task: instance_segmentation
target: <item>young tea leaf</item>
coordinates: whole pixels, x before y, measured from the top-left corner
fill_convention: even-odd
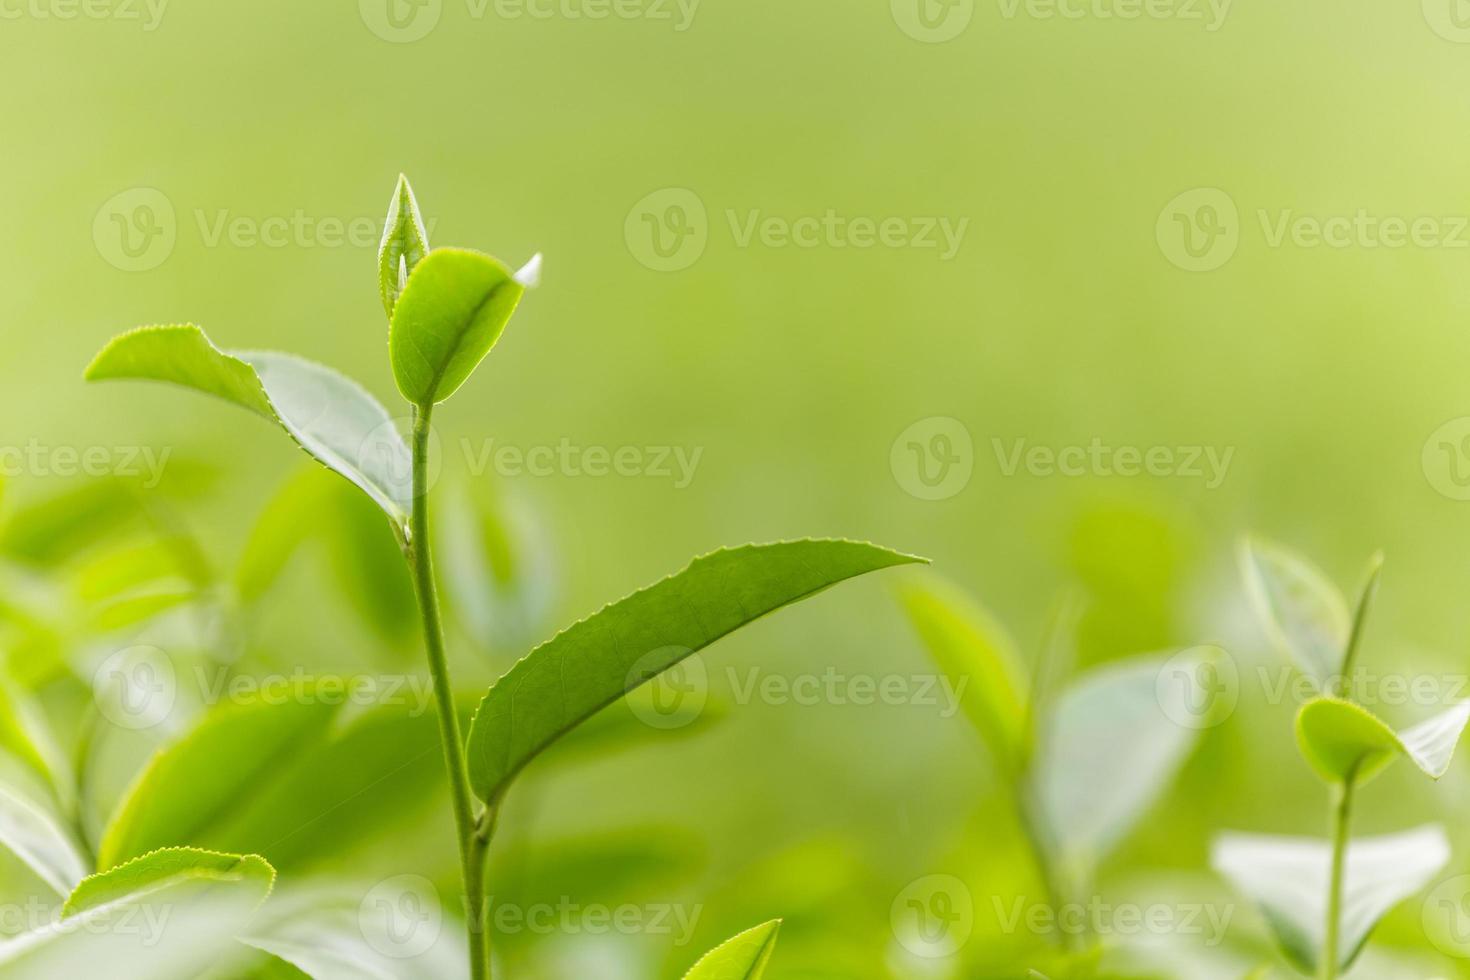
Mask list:
[[[1240,561],[1248,592],[1263,624],[1275,645],[1293,660],[1301,670],[1324,687],[1341,672],[1350,629],[1349,611],[1343,595],[1320,570],[1302,557],[1276,545],[1251,538],[1241,545]]]
[[[464,249],[435,249],[415,268],[393,311],[390,332],[390,355],[398,388],[408,401],[423,410],[449,398],[466,380],[494,346],[527,288],[508,268],[490,256]]]
[[[772,955],[781,923],[780,920],[773,920],[737,935],[701,958],[685,976],[683,980],[759,980],[764,974]]]
[[[62,920],[0,945],[0,972],[9,980],[53,980],[60,977],[108,976],[108,980],[191,980],[219,969],[225,976],[244,950],[232,941],[271,891],[275,872],[259,857],[220,854],[172,847],[149,854],[109,871],[82,880],[65,903]]]
[[[387,316],[391,318],[397,301],[409,276],[417,265],[429,252],[428,238],[416,199],[406,176],[400,174],[387,214],[383,236],[378,255],[378,271],[380,291]]]
[[[225,352],[215,347],[198,327],[187,325],[141,328],[113,339],[86,371],[87,380],[139,379],[169,382],[222,398],[278,424],[311,456],[365,491],[401,528],[412,504],[411,465],[408,449],[383,406],[355,382],[326,367],[285,354],[258,352]]]
[[[14,853],[44,881],[62,896],[68,895],[88,872],[83,859],[70,833],[50,814],[16,794],[0,789],[0,844]]]
[[[1132,827],[1161,794],[1194,748],[1199,731],[1176,720],[1192,717],[1188,693],[1158,682],[1167,660],[1149,657],[1106,666],[1089,674],[1058,697],[1040,735],[1033,778],[1041,811],[1062,863],[1073,870],[1087,870],[1102,858]]]
[[[1029,753],[1026,712],[1028,682],[1014,643],[1004,627],[988,612],[952,586],[932,578],[905,584],[898,589],[899,597],[912,623],[937,663],[959,690],[968,690],[961,706],[1003,766],[1014,770]]]
[[[1445,774],[1458,743],[1470,719],[1470,702],[1461,702],[1426,721],[1397,733],[1378,717],[1356,703],[1331,697],[1315,698],[1303,706],[1296,719],[1296,733],[1299,747],[1304,757],[1328,782],[1366,781],[1376,775],[1401,754],[1408,757],[1423,772],[1437,781]]]
[[[836,540],[807,540],[721,550],[692,562],[685,570],[608,606],[532,651],[492,686],[478,707],[467,742],[471,785],[482,800],[495,804],[518,772],[541,751],[596,712],[673,665],[738,628],[784,606],[816,594],[843,580],[888,567],[924,560],[867,544]]]
[[[1306,973],[1315,973],[1325,940],[1326,903],[1332,862],[1332,845],[1326,840],[1234,834],[1219,837],[1212,850],[1212,866],[1259,906],[1287,960]],[[1342,908],[1339,967],[1346,970],[1358,956],[1375,926],[1390,909],[1428,884],[1450,858],[1449,844],[1441,827],[1428,826],[1404,833],[1352,841],[1347,851]]]

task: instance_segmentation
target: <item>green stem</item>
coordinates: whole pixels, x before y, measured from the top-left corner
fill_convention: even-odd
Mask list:
[[[1321,980],[1336,980],[1339,968],[1341,912],[1347,854],[1350,836],[1350,821],[1356,776],[1356,771],[1350,771],[1344,781],[1335,788],[1331,822],[1332,834],[1332,853],[1324,947],[1320,974]]]
[[[1368,612],[1375,596],[1383,562],[1383,554],[1377,553],[1370,561],[1369,568],[1355,606],[1350,632],[1345,648],[1341,669],[1334,685],[1334,692],[1340,697],[1349,697],[1351,692],[1351,677],[1359,650]]]
[[[426,649],[435,695],[461,857],[465,907],[468,922],[471,980],[488,980],[490,973],[488,932],[484,907],[484,869],[492,822],[475,815],[475,802],[470,786],[463,741],[449,675],[441,615],[434,574],[429,529],[428,484],[427,479],[432,406],[415,410],[412,440],[413,491],[414,499],[406,551],[412,570],[417,597],[423,621]]]

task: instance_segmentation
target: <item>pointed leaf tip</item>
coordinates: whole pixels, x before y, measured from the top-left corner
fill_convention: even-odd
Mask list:
[[[543,256],[538,252],[512,277],[526,289],[532,289],[538,287],[541,281]]]

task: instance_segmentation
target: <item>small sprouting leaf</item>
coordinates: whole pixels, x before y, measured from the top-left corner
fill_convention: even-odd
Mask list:
[[[274,704],[264,701],[214,710],[181,740],[160,750],[140,774],[111,815],[98,849],[98,867],[104,870],[158,848],[177,845],[210,845],[214,828],[228,820],[265,778],[320,739],[339,709],[314,697]]]
[[[504,265],[487,255],[469,250],[440,248],[433,251],[413,270],[393,312],[390,330],[390,356],[398,388],[409,402],[423,410],[449,398],[468,378],[498,340],[527,287]]]
[[[225,854],[189,848],[165,848],[156,850],[101,873],[89,876],[79,883],[63,905],[62,918],[70,918],[94,908],[112,904],[132,894],[155,892],[168,885],[183,880],[236,882],[251,881],[261,886],[261,900],[268,894],[276,876],[274,870],[262,857]]]
[[[401,527],[412,504],[410,453],[383,406],[355,382],[328,368],[290,355],[261,352],[225,352],[215,347],[198,327],[187,325],[141,328],[113,339],[86,371],[87,380],[140,379],[170,382],[222,398],[279,424],[311,456],[367,493]]]
[[[1303,755],[1318,773],[1330,782],[1342,782],[1352,779],[1361,783],[1375,776],[1401,754],[1409,757],[1422,772],[1437,780],[1446,773],[1457,744],[1470,720],[1470,702],[1462,702],[1419,724],[1397,733],[1378,717],[1356,703],[1332,697],[1320,697],[1307,702],[1298,713],[1296,727],[1298,745]]]
[[[14,853],[62,897],[68,895],[88,872],[85,863],[70,833],[50,814],[16,794],[0,789],[0,844]]]
[[[924,560],[871,545],[841,540],[806,540],[721,550],[695,560],[683,571],[614,603],[556,636],[521,660],[491,687],[477,710],[468,738],[468,760],[472,786],[483,801],[496,803],[517,773],[536,755],[593,714],[703,647],[767,614],[857,575]]]
[[[1298,668],[1324,686],[1341,672],[1350,629],[1349,611],[1343,595],[1320,570],[1304,558],[1281,547],[1253,538],[1242,543],[1240,555],[1242,570],[1248,592],[1272,641],[1297,664]]]
[[[274,882],[274,871],[259,857],[217,854],[182,848],[161,850],[80,882],[65,903],[62,920],[0,944],[0,972],[9,980],[50,980],[57,977],[95,976],[102,968],[110,980],[188,980],[217,970],[227,973],[245,951],[233,941],[268,895]]]
[[[967,692],[961,703],[964,710],[1003,765],[1015,769],[1029,752],[1026,712],[1028,683],[1013,641],[1003,626],[988,612],[951,585],[933,579],[906,583],[898,589],[899,597],[914,626],[937,663],[959,690]]]
[[[1033,777],[1042,814],[1062,863],[1073,870],[1090,868],[1127,834],[1144,812],[1157,800],[1195,746],[1199,732],[1175,720],[1190,717],[1189,693],[1158,682],[1166,663],[1177,663],[1147,656],[1106,666],[1085,676],[1057,699],[1040,733]]]
[[[1212,866],[1259,906],[1287,959],[1305,972],[1314,974],[1324,942],[1326,907],[1332,860],[1332,844],[1327,840],[1235,834],[1226,834],[1217,840],[1212,850]],[[1374,927],[1393,906],[1421,890],[1450,859],[1450,846],[1441,827],[1429,826],[1398,834],[1357,840],[1349,844],[1345,867],[1340,944],[1340,967],[1345,970],[1361,951]]]
[[[773,920],[737,935],[701,958],[685,976],[683,980],[759,980],[764,974],[772,955],[781,923],[780,920]]]
[[[387,214],[383,236],[378,255],[378,270],[380,290],[386,313],[391,318],[396,304],[409,275],[429,251],[428,238],[415,196],[406,176],[400,174]]]

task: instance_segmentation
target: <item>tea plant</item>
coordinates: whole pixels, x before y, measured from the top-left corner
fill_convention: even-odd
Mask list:
[[[86,370],[88,380],[139,379],[169,382],[230,401],[277,425],[310,456],[354,485],[382,511],[398,541],[413,581],[436,704],[440,739],[449,780],[469,936],[470,975],[477,980],[490,974],[485,902],[485,863],[504,795],[527,764],[608,705],[690,655],[755,619],[855,576],[920,560],[860,542],[805,540],[721,550],[695,560],[683,571],[606,607],[533,650],[486,691],[464,736],[455,702],[431,543],[429,456],[434,411],[465,383],[497,342],[525,293],[539,279],[539,255],[516,272],[482,252],[430,247],[410,184],[401,177],[392,197],[378,263],[377,285],[388,321],[389,354],[394,379],[411,412],[410,438],[405,442],[388,411],[361,386],[328,368],[285,353],[222,350],[193,325],[148,326],[113,339]],[[131,808],[111,826],[100,847],[99,868],[110,869],[151,846],[193,844],[205,815],[231,804],[213,751],[250,742],[262,778],[274,753],[289,753],[321,720],[305,710],[239,720],[247,711],[227,716],[203,735],[163,756],[143,776]],[[757,976],[768,954],[773,927],[743,974],[719,965],[752,943],[742,939],[699,976]],[[193,791],[185,800],[164,793],[182,769],[192,773]]]
[[[986,610],[953,587],[931,577],[901,586],[900,602],[937,663],[956,683],[967,677],[971,684],[962,706],[984,741],[1006,787],[1052,911],[1084,899],[1100,861],[1122,840],[1160,795],[1193,749],[1206,719],[1194,716],[1198,670],[1218,656],[1216,648],[1197,647],[1172,657],[1146,656],[1106,664],[1056,692],[1070,660],[1068,636],[1074,604],[1059,608],[1032,675],[1026,675],[1017,647],[1003,626]],[[1065,950],[1054,969],[1085,969],[1099,954],[1087,937],[1056,927],[1056,941]],[[1161,683],[1161,677],[1182,677],[1187,686]]]
[[[1249,541],[1241,547],[1241,564],[1248,590],[1262,622],[1277,647],[1290,658],[1321,692],[1300,707],[1294,727],[1300,753],[1330,788],[1329,838],[1324,841],[1227,833],[1213,847],[1213,866],[1258,904],[1285,958],[1296,968],[1325,980],[1333,980],[1353,965],[1377,924],[1396,904],[1421,890],[1450,859],[1449,845],[1442,827],[1432,825],[1391,835],[1352,840],[1351,823],[1356,792],[1402,755],[1430,778],[1441,779],[1470,718],[1470,703],[1461,703],[1424,722],[1398,732],[1353,698],[1359,653],[1369,612],[1378,587],[1383,558],[1375,556],[1370,562],[1351,614],[1345,598],[1323,573],[1304,558],[1264,541]]]

